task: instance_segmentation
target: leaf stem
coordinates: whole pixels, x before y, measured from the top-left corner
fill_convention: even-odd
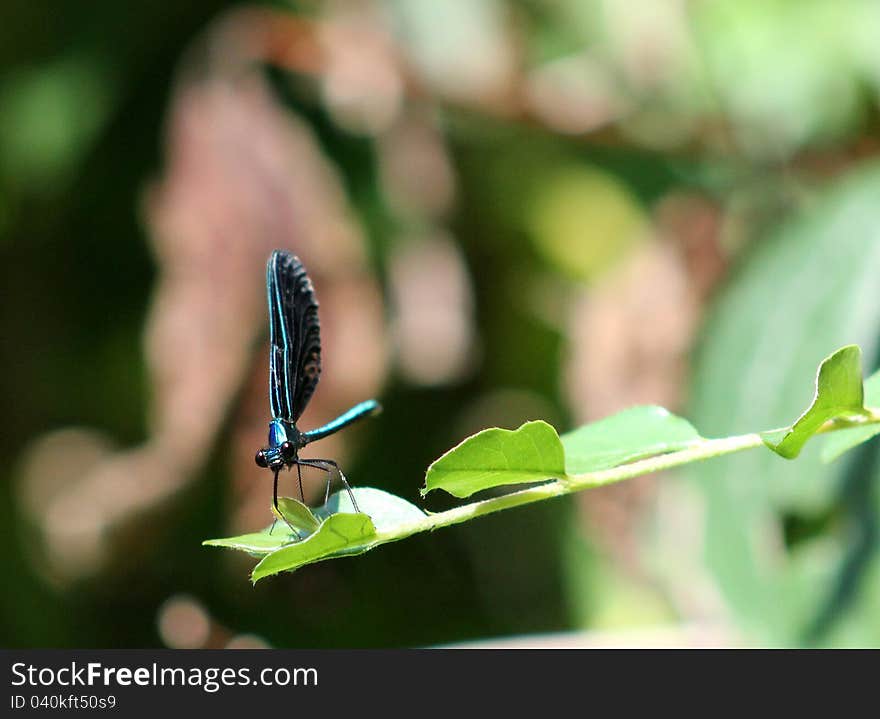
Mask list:
[[[587,489],[601,486],[668,469],[695,461],[716,457],[764,445],[760,435],[754,433],[720,439],[703,439],[686,449],[641,460],[602,471],[567,476],[534,487],[467,504],[427,516],[421,520],[397,527],[394,532],[377,533],[375,544],[380,544],[404,538],[416,533],[453,525],[499,511]]]
[[[467,504],[428,516],[423,520],[399,527],[394,533],[377,534],[377,544],[403,538],[419,532],[453,525],[502,510],[609,484],[699,461],[762,446],[764,442],[760,434],[752,433],[718,439],[702,439],[686,449],[656,456],[596,472],[567,476],[533,487],[484,500]],[[828,421],[818,429],[817,433],[831,432],[849,428],[856,425],[880,422],[880,410],[869,409],[859,421],[845,423]]]

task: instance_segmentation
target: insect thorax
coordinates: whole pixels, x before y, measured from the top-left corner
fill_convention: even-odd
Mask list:
[[[304,444],[302,440],[303,434],[292,424],[283,420],[275,418],[269,423],[268,442],[270,448],[278,448],[286,441],[288,441],[298,448],[302,447]]]

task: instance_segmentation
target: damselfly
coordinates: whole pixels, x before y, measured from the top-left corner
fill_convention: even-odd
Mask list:
[[[277,515],[282,516],[278,507],[278,477],[281,469],[296,466],[300,495],[304,500],[301,466],[317,468],[327,473],[325,504],[328,499],[333,470],[338,473],[355,511],[359,510],[349,483],[335,461],[328,459],[305,459],[299,457],[299,451],[312,442],[328,436],[365,416],[378,412],[382,407],[374,400],[361,402],[327,424],[303,433],[295,426],[317,386],[321,370],[321,352],[318,304],[312,283],[298,257],[284,250],[274,250],[267,263],[267,287],[270,333],[270,358],[269,391],[272,419],[269,424],[268,445],[256,453],[255,460],[258,466],[268,468],[273,472],[273,504]]]

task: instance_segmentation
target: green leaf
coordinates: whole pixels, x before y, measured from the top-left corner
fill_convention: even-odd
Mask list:
[[[371,487],[359,487],[352,490],[361,512],[369,515],[378,532],[387,532],[395,530],[398,526],[421,520],[427,515],[416,506],[402,498],[387,492]],[[347,491],[342,490],[331,496],[326,504],[313,512],[322,520],[336,513],[355,513]]]
[[[880,433],[880,423],[879,423],[837,431],[826,438],[821,456],[824,462],[831,462],[849,450],[867,441]],[[865,395],[864,404],[876,412],[880,404],[880,370],[864,382],[864,391]]]
[[[375,527],[367,514],[334,514],[326,519],[315,532],[305,539],[286,546],[265,556],[255,567],[251,576],[254,583],[265,577],[284,571],[290,571],[309,563],[335,555],[339,556],[341,552],[348,554],[353,552],[354,547],[362,548],[369,538],[374,537],[376,532]]]
[[[279,497],[278,501],[280,516],[273,506],[272,511],[281,521],[285,521],[291,525],[302,535],[307,535],[313,532],[319,527],[320,521],[309,507],[298,500],[288,497]]]
[[[277,523],[270,535],[269,527],[261,532],[251,533],[233,537],[213,539],[203,541],[203,546],[209,546],[222,547],[240,550],[254,556],[263,556],[277,550],[290,543],[297,541],[297,537],[293,534],[287,526],[282,523]]]
[[[680,450],[691,446],[702,439],[694,427],[687,421],[658,406],[638,406],[623,411],[594,423],[589,424],[562,435],[561,439],[565,454],[565,466],[568,474],[579,474],[605,469],[652,456]]]
[[[213,546],[237,549],[255,556],[263,556],[294,542],[300,541],[314,532],[319,526],[323,518],[315,515],[306,505],[295,499],[287,497],[278,497],[279,507],[284,516],[262,531],[233,537],[208,540],[203,542],[203,546]],[[271,508],[272,513],[278,517],[273,506]]]
[[[786,219],[750,239],[750,246],[716,297],[694,357],[688,417],[704,436],[721,437],[777,426],[782,418],[796,418],[803,410],[819,364],[834,349],[857,342],[866,357],[878,357],[880,310],[880,240],[880,162],[874,160],[837,176],[798,206],[787,205]],[[705,529],[705,554],[692,561],[705,562],[734,617],[750,634],[769,644],[802,644],[804,627],[811,624],[848,569],[834,559],[858,550],[848,532],[829,529],[816,538],[794,546],[786,545],[786,519],[837,516],[847,467],[845,463],[823,464],[818,460],[825,436],[820,442],[807,442],[796,462],[784,462],[772,451],[736,453],[716,461],[692,464],[688,473],[706,508],[699,521]],[[688,548],[681,547],[683,564],[693,560]],[[841,610],[841,624],[849,621]]]
[[[427,517],[422,510],[402,498],[375,488],[361,487],[352,490],[361,513],[355,513],[347,491],[340,491],[331,496],[325,505],[313,511],[295,499],[279,497],[279,505],[285,517],[293,523],[298,522],[297,528],[301,533],[298,538],[281,520],[262,532],[222,539],[206,540],[203,545],[231,548],[267,558],[273,556],[272,562],[260,563],[253,577],[254,581],[282,571],[292,571],[305,564],[323,559],[360,554],[380,544],[408,536]],[[360,519],[354,523],[336,518],[341,516],[366,518],[370,524],[366,526]]]
[[[563,446],[554,428],[541,420],[526,423],[516,430],[493,428],[482,431],[468,438],[436,460],[428,469],[425,486],[421,491],[422,496],[435,489],[442,489],[459,498],[467,497],[478,491],[506,485],[528,483],[566,476]]]
[[[768,447],[784,458],[791,459],[798,455],[806,442],[814,435],[825,422],[838,418],[858,415],[864,412],[863,401],[864,397],[861,367],[861,351],[857,345],[849,345],[838,350],[824,360],[821,364],[817,375],[815,396],[811,405],[791,427],[787,430],[782,439],[777,441],[778,431],[763,433],[762,437]]]

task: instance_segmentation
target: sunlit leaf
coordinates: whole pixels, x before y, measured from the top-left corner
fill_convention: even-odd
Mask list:
[[[400,525],[423,519],[426,515],[421,509],[400,497],[372,487],[359,487],[352,489],[360,512],[369,515],[377,531],[389,531]],[[315,515],[323,519],[337,513],[355,513],[348,491],[341,490],[330,497],[326,505],[314,510]]]
[[[301,566],[336,554],[340,552],[352,553],[356,547],[362,547],[369,538],[375,536],[375,527],[367,514],[335,514],[326,519],[320,526],[318,530],[305,539],[286,546],[265,556],[254,569],[251,576],[253,582],[280,572],[293,570]]]
[[[280,512],[278,516],[273,506],[272,511],[280,520],[285,521],[301,534],[310,534],[318,528],[320,521],[308,506],[297,500],[289,497],[279,497],[278,501]]]
[[[517,431],[495,428],[484,430],[468,438],[442,456],[429,467],[422,496],[435,489],[442,489],[457,497],[467,497],[478,491],[496,487],[565,477],[565,463],[563,447],[554,428],[541,420],[524,423]]]
[[[583,426],[561,436],[565,454],[565,465],[568,474],[579,474],[608,468],[647,457],[683,449],[701,440],[699,433],[689,422],[658,406],[638,406],[623,411],[594,423]]]
[[[790,459],[796,457],[800,452],[803,446],[826,421],[837,418],[857,415],[863,412],[863,386],[861,370],[861,351],[858,346],[850,345],[835,352],[821,363],[817,376],[815,396],[811,405],[791,427],[779,441],[777,433],[767,433],[763,435],[766,445],[783,457]]]
[[[300,541],[315,531],[323,518],[315,515],[306,505],[295,499],[287,497],[279,497],[278,501],[283,517],[278,516],[273,506],[271,510],[278,520],[260,532],[225,538],[206,540],[202,545],[231,548],[246,552],[252,555],[263,556],[296,541]]]
[[[284,521],[278,521],[262,532],[221,539],[207,540],[203,545],[231,548],[262,557],[296,547],[295,551],[285,552],[266,564],[260,564],[259,576],[253,575],[255,580],[283,571],[292,571],[304,565],[317,560],[363,553],[374,546],[401,538],[412,532],[412,527],[426,517],[424,512],[404,499],[375,488],[361,487],[352,490],[361,513],[355,513],[348,492],[343,490],[332,495],[325,506],[312,510],[293,498],[279,498],[279,505],[285,517],[299,532],[298,537]],[[365,525],[359,518],[356,522],[336,519],[341,516],[364,518],[370,523]],[[377,533],[386,535],[378,538]]]
[[[240,550],[255,556],[262,556],[277,550],[290,543],[298,540],[292,532],[283,522],[276,522],[270,533],[270,527],[258,533],[252,533],[231,537],[206,540],[201,544],[208,546],[223,547]]]
[[[880,424],[874,424],[837,431],[826,438],[822,452],[822,460],[829,463],[849,450],[867,441],[880,433]],[[876,412],[880,405],[880,370],[864,382],[864,390],[865,394],[864,403],[868,408],[873,408]]]

